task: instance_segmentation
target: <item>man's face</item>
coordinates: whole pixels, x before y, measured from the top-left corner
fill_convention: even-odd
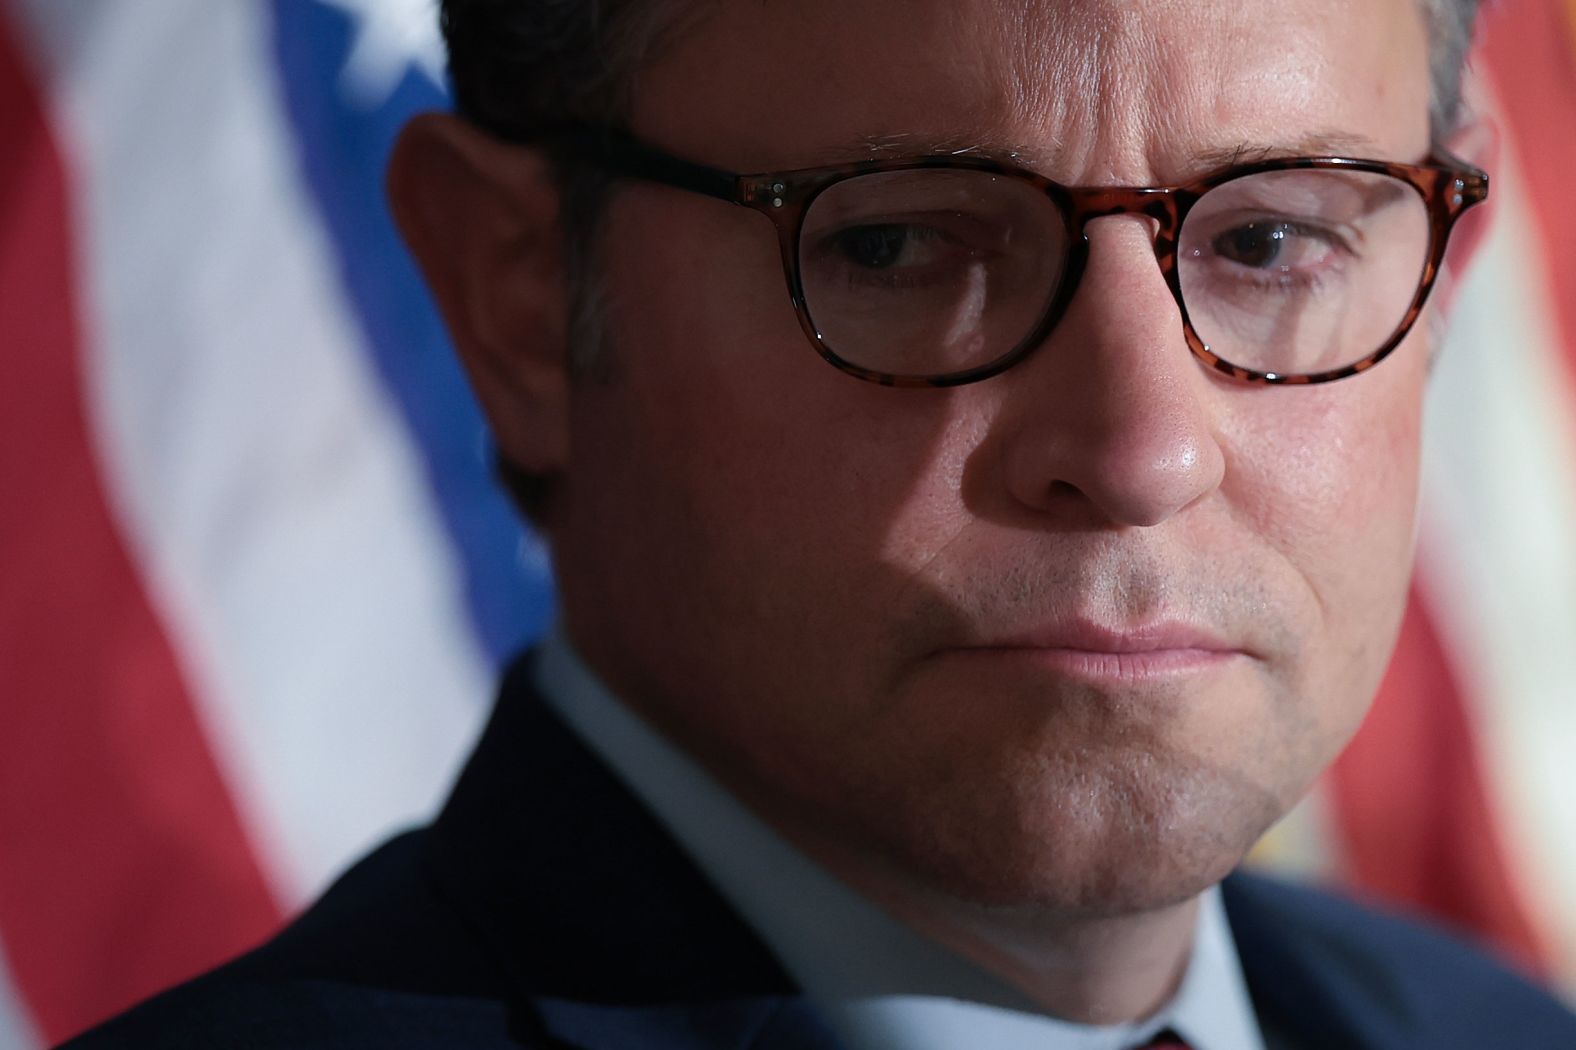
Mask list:
[[[574,640],[611,684],[811,849],[869,854],[929,887],[975,902],[1108,913],[1180,901],[1222,876],[1345,743],[1371,698],[1393,642],[1410,567],[1425,347],[1407,344],[1376,370],[1342,383],[1296,389],[1246,386],[1206,370],[1190,355],[1143,217],[1095,219],[1089,266],[1065,319],[1025,362],[994,379],[954,389],[894,390],[852,379],[821,362],[801,334],[786,294],[773,227],[749,210],[659,187],[628,184],[610,202],[603,250],[611,368],[572,390],[571,440],[554,533],[566,617]],[[1414,0],[1165,0],[800,0],[794,3],[715,4],[648,69],[635,95],[634,131],[674,153],[736,171],[782,170],[860,157],[868,140],[1028,149],[1032,165],[1063,184],[1170,184],[1193,178],[1239,145],[1322,153],[1321,139],[1360,139],[1360,154],[1413,162],[1428,150],[1426,33]]]

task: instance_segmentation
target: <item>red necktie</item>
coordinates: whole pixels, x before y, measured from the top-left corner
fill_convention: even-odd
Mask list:
[[[1173,1030],[1165,1029],[1148,1042],[1134,1050],[1191,1050]]]

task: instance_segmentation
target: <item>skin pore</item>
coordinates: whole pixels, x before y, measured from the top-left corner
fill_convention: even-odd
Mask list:
[[[539,160],[435,122],[404,146],[409,185],[443,177],[454,200],[438,219],[402,214],[508,457],[558,480],[547,518],[567,628],[578,649],[619,696],[690,751],[795,844],[896,916],[988,968],[1061,1017],[1102,1022],[1137,1018],[1161,1005],[1181,975],[1199,893],[1223,877],[1349,739],[1375,690],[1398,624],[1411,564],[1426,325],[1384,365],[1354,380],[1313,388],[1253,388],[1206,371],[1190,354],[1141,217],[1096,219],[1089,267],[1065,319],[1029,359],[994,380],[947,390],[890,390],[837,373],[808,347],[789,305],[771,225],[745,209],[647,184],[623,185],[608,204],[603,269],[611,363],[598,382],[567,378],[564,293],[553,233],[554,191]],[[631,127],[674,154],[737,171],[779,170],[938,144],[1021,150],[1027,164],[1068,185],[1158,185],[1188,180],[1241,148],[1321,152],[1331,139],[1360,143],[1362,155],[1413,162],[1428,150],[1428,69],[1424,24],[1413,0],[1265,0],[1248,6],[1211,0],[804,0],[791,4],[715,4],[641,75]],[[1161,639],[1160,655],[1133,656],[1132,639]]]

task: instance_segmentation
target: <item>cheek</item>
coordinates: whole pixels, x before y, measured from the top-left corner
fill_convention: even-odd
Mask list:
[[[1374,549],[1411,532],[1418,474],[1419,412],[1414,402],[1338,401],[1339,391],[1302,394],[1314,404],[1287,404],[1287,412],[1254,439],[1255,448],[1242,470],[1245,485],[1257,491],[1238,502],[1251,511],[1255,530],[1286,550],[1318,576],[1355,568]]]
[[[1246,526],[1275,548],[1304,590],[1307,621],[1299,671],[1307,695],[1321,701],[1332,732],[1349,733],[1373,695],[1387,662],[1407,594],[1415,540],[1421,416],[1426,353],[1415,345],[1371,374],[1314,391],[1276,391],[1282,413],[1248,443],[1256,451],[1238,466],[1242,496],[1236,503],[1252,518]]]
[[[922,484],[936,484],[938,449],[953,438],[952,399],[947,391],[890,390],[846,376],[820,358],[791,307],[775,231],[762,217],[742,209],[658,193],[629,192],[610,221],[642,252],[622,252],[609,259],[607,280],[616,372],[623,399],[625,442],[646,445],[641,454],[660,459],[672,500],[687,504],[696,528],[724,527],[723,545],[745,534],[781,533],[783,540],[832,550],[867,550]],[[673,207],[684,208],[684,234],[672,237]]]
[[[733,680],[758,692],[760,671],[777,668],[783,683],[814,695],[851,685],[831,679],[854,674],[859,662],[827,650],[867,651],[880,632],[879,600],[897,585],[886,554],[894,528],[945,484],[934,464],[952,429],[946,391],[894,391],[845,376],[820,359],[801,330],[790,305],[771,227],[757,216],[730,208],[719,219],[704,202],[682,202],[695,219],[683,241],[659,238],[642,228],[650,211],[631,193],[615,221],[642,253],[618,252],[606,270],[611,381],[579,391],[574,455],[583,529],[602,531],[602,557],[590,571],[604,579],[602,603],[647,606],[637,614],[647,636],[665,635],[663,666],[688,653],[699,653],[683,673],[717,683],[714,695],[736,695]],[[727,653],[695,641],[727,635]],[[947,526],[931,520],[922,531],[937,536]],[[815,664],[787,654],[823,653]]]

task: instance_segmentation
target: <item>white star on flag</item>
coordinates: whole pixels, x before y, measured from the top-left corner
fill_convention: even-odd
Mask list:
[[[446,54],[439,26],[437,0],[318,0],[325,5],[341,11],[353,20],[354,41],[341,75],[341,89],[347,100],[363,109],[374,109],[386,102],[401,83],[410,67],[414,67],[435,85],[443,89]]]

